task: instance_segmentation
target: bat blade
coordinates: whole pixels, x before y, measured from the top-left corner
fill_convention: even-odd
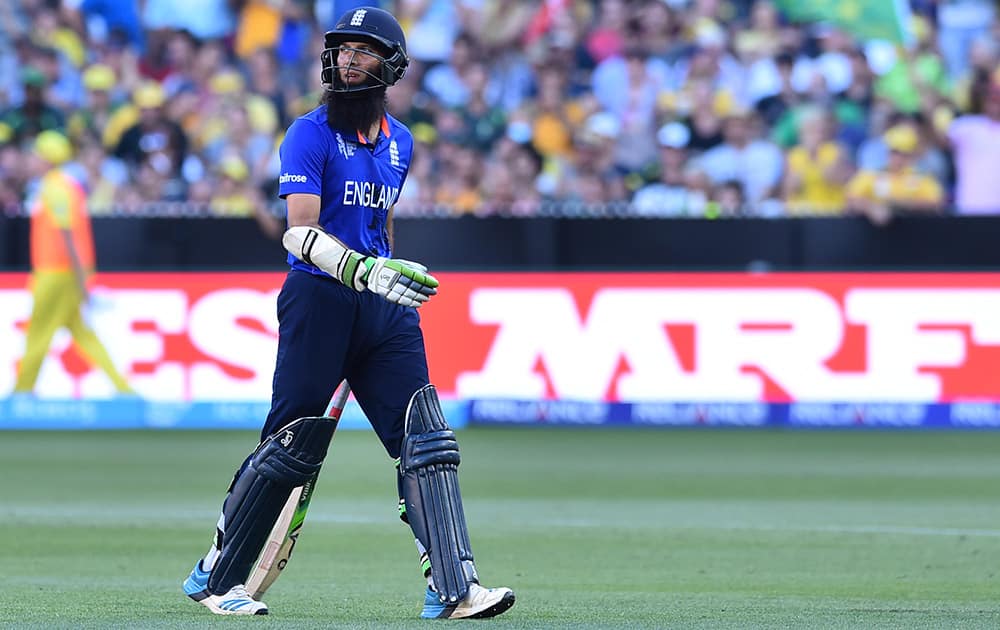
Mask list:
[[[294,488],[284,506],[246,583],[246,587],[254,599],[260,599],[283,572],[293,552],[303,525],[318,477],[318,472],[302,486]],[[351,391],[349,386],[345,380],[335,393],[327,416],[335,420],[339,420]]]

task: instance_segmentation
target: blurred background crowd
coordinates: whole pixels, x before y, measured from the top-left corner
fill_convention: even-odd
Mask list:
[[[266,217],[279,216],[277,147],[289,122],[318,105],[322,35],[346,9],[375,4],[394,12],[406,30],[412,62],[405,79],[388,91],[389,112],[410,126],[418,145],[396,215],[457,214],[668,216],[694,217],[832,215],[861,212],[879,223],[891,208],[958,214],[1000,214],[1000,21],[995,3],[985,0],[912,0],[902,16],[900,41],[869,38],[834,20],[793,21],[789,2],[778,0],[399,0],[395,2],[324,0],[16,0],[0,3],[0,208],[18,214],[31,190],[24,153],[41,130],[56,129],[71,138],[76,152],[68,167],[85,184],[92,214],[206,213],[215,216],[257,216],[268,230],[281,230]],[[859,0],[843,0],[841,14]]]

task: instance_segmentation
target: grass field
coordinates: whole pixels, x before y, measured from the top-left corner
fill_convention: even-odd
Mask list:
[[[512,585],[519,603],[500,619],[470,623],[505,628],[1000,628],[1000,433],[940,433],[546,430],[469,429],[461,432],[463,488],[477,562],[485,583]],[[370,432],[342,432],[335,440],[292,564],[268,594],[270,617],[218,618],[180,594],[180,582],[207,547],[230,471],[256,441],[248,432],[94,432],[90,433],[0,433],[0,627],[71,628],[424,628],[437,623],[417,620],[423,587],[408,529],[397,520],[393,469]]]

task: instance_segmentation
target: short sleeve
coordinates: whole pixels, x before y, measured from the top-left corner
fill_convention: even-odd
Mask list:
[[[290,126],[279,148],[280,171],[279,182],[279,197],[284,198],[293,193],[300,193],[321,195],[323,178],[328,152],[328,138],[314,122],[300,118]]]

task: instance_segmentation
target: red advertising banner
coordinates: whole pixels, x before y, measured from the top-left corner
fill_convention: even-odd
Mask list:
[[[895,402],[1000,401],[1000,274],[489,273],[441,273],[442,290],[421,312],[433,380],[446,397],[623,401],[726,401],[791,403],[809,401]],[[201,273],[161,274],[103,273],[97,277],[92,322],[114,358],[144,398],[167,401],[268,399],[277,337],[274,304],[283,273]],[[112,389],[106,378],[79,357],[66,334],[56,337],[38,383],[39,397],[106,397]],[[32,303],[25,274],[0,274],[0,396],[11,391]]]

